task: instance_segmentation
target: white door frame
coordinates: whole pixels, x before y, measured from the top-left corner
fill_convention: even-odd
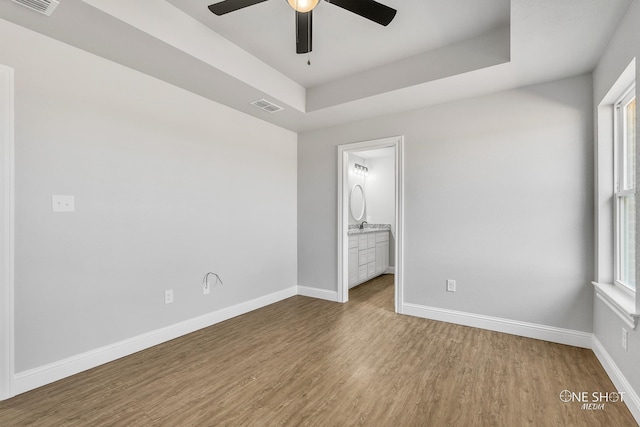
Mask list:
[[[403,262],[404,220],[403,211],[404,189],[404,136],[395,136],[386,138],[368,141],[346,144],[338,146],[338,282],[337,297],[339,302],[348,302],[348,211],[347,211],[349,190],[346,186],[348,185],[348,155],[353,152],[390,147],[395,148],[395,229],[396,233],[395,246],[395,312],[403,314]]]
[[[14,205],[14,76],[12,68],[0,65],[0,247],[0,375],[0,400],[8,399],[13,396],[14,358]]]

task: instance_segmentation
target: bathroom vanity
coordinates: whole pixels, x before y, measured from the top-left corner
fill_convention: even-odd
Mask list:
[[[357,226],[350,226],[348,233],[348,265],[349,289],[386,272],[389,266],[389,259],[390,225],[386,224],[368,224],[363,228],[354,228]]]

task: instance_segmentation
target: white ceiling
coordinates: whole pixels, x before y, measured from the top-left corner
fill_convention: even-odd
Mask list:
[[[384,4],[398,11],[394,19],[386,28],[322,0],[313,11],[313,50],[309,57],[312,66],[307,65],[308,56],[295,54],[295,13],[285,0],[271,0],[221,16],[213,15],[206,6],[220,0],[167,0],[172,4],[240,47],[307,88],[461,41],[509,24],[509,0],[449,0],[445,1],[405,0],[379,0]]]
[[[377,149],[361,151],[354,153],[359,156],[366,159],[372,159],[389,157],[393,157],[395,154],[395,148],[391,147]]]
[[[294,131],[305,131],[408,110],[575,75],[592,71],[618,23],[632,0],[385,0],[380,2],[399,10],[390,26],[383,27],[324,1],[314,10],[311,65],[306,65],[307,55],[295,55],[294,14],[284,0],[272,0],[221,16],[212,15],[206,7],[212,0],[63,0],[50,18],[7,0],[0,0],[0,18],[18,24],[163,80],[246,113]],[[268,113],[251,106],[250,102],[263,97],[286,108],[278,113]]]

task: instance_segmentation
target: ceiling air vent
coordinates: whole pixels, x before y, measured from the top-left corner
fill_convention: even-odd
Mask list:
[[[28,8],[48,16],[50,16],[59,4],[59,2],[55,0],[11,0],[14,2],[22,5]]]
[[[271,113],[275,113],[275,112],[283,110],[284,108],[270,102],[264,99],[260,99],[251,103],[253,105],[261,109]]]

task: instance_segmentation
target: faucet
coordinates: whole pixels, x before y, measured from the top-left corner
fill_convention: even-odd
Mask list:
[[[359,229],[360,227],[360,229],[364,229],[365,224],[367,224],[367,221],[363,221],[360,225]]]

